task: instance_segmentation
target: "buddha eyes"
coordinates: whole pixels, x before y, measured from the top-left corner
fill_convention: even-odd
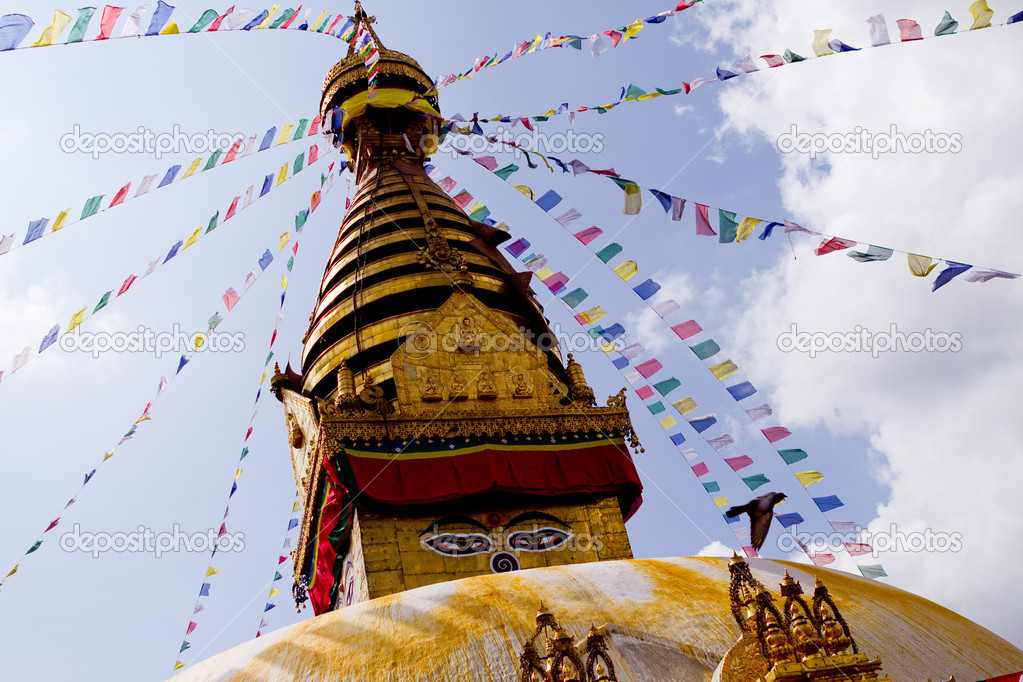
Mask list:
[[[508,544],[509,548],[516,551],[541,552],[557,548],[566,542],[571,537],[570,533],[554,528],[546,527],[533,530],[519,531],[511,533],[508,537]]]
[[[463,534],[455,533],[442,533],[422,540],[423,545],[443,555],[456,557],[487,553],[491,550],[493,544],[490,538],[485,535],[478,533]]]

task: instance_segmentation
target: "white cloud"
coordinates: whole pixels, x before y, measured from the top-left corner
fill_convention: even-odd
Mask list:
[[[731,557],[733,553],[733,550],[717,540],[700,549],[696,556],[701,557]]]
[[[840,253],[815,258],[810,250],[812,238],[796,242],[797,262],[787,252],[772,266],[753,275],[744,287],[755,294],[736,311],[727,335],[750,353],[745,368],[763,384],[774,385],[772,404],[785,425],[867,436],[877,456],[863,463],[892,494],[877,510],[870,530],[931,531],[963,534],[961,552],[889,552],[880,557],[893,583],[948,606],[1020,644],[1023,614],[1015,605],[1023,595],[1013,569],[1022,559],[1023,517],[1013,511],[1023,467],[1018,456],[1017,383],[1023,375],[1023,290],[1020,282],[967,283],[958,279],[932,295],[931,281],[910,277],[904,255],[880,264],[856,264]],[[815,165],[803,154],[783,154],[779,189],[790,219],[823,232],[999,269],[1018,270],[1023,237],[1013,219],[1023,208],[1020,128],[1023,123],[1023,95],[986,65],[1004,64],[1023,55],[1009,28],[994,28],[972,34],[834,57],[737,79],[719,91],[719,102],[737,132],[772,144],[794,124],[807,132],[848,133],[858,126],[874,131],[941,132],[962,134],[963,151],[957,154],[890,154],[875,160],[865,154],[831,154]],[[915,17],[925,29],[941,17],[932,3],[914,2],[846,6],[838,17],[820,3],[793,0],[737,1],[704,6],[700,17],[713,39],[728,44],[736,54],[807,50],[809,27],[835,26],[834,35],[855,46],[868,44],[865,17],[885,10],[890,32],[897,41],[896,18]],[[876,332],[894,325],[905,333],[933,330],[962,333],[963,349],[956,353],[823,354],[816,357],[778,351],[775,340],[794,323],[803,331],[848,332],[860,325]],[[965,7],[957,18],[968,26]]]

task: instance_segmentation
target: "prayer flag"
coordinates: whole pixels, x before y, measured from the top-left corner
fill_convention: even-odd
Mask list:
[[[622,251],[622,246],[617,243],[613,242],[596,252],[596,257],[605,263],[608,263],[611,259]]]
[[[922,40],[922,29],[916,21],[909,19],[900,19],[896,21],[900,31],[900,39],[902,42],[918,40]]]
[[[791,435],[791,432],[787,429],[783,427],[769,427],[769,428],[761,430],[770,443],[774,443]]]
[[[738,371],[738,368],[730,359],[709,368],[711,372],[717,379],[722,380]]]
[[[812,498],[820,510],[822,512],[826,512],[842,506],[844,505],[837,496],[833,495],[829,496]]]
[[[733,444],[734,444],[734,439],[727,433],[720,436],[707,440],[707,443],[717,452]]]
[[[662,319],[679,310],[680,308],[679,304],[673,300],[668,299],[652,305],[651,307]]]
[[[698,433],[702,433],[718,422],[715,415],[709,415],[702,417],[687,420],[690,424]]]
[[[973,23],[970,28],[970,30],[985,28],[991,26],[991,20],[994,14],[992,10],[989,8],[986,0],[976,0],[969,8],[973,18]]]
[[[972,266],[965,264],[947,261],[947,267],[939,273],[932,287],[932,292],[943,286],[957,276],[971,269]]]
[[[780,522],[784,528],[788,528],[794,525],[802,523],[805,521],[800,513],[792,512],[794,513],[780,514],[776,514],[774,518]]]
[[[658,382],[653,385],[656,390],[663,396],[667,396],[671,392],[681,386],[681,382],[675,376],[668,379]]]
[[[812,471],[798,472],[795,474],[801,485],[805,488],[823,479],[824,477],[820,472],[811,470]]]
[[[741,479],[748,487],[752,491],[771,481],[763,474],[756,474],[751,476],[743,477]]]
[[[700,360],[705,360],[712,357],[720,351],[720,348],[716,341],[709,339],[690,347]]]
[[[17,48],[20,44],[31,31],[34,25],[34,21],[26,15],[20,14],[7,14],[0,17],[0,51],[5,51]]]
[[[786,449],[777,451],[787,465],[791,465],[806,458],[808,455],[804,450],[798,449]]]
[[[712,236],[716,236],[717,234],[710,225],[709,220],[709,207],[701,204],[696,203],[696,235]]]
[[[79,15],[68,36],[67,43],[73,43],[82,42],[86,31],[96,10],[96,7],[84,7],[79,10]]]
[[[814,30],[814,34],[812,42],[812,48],[816,57],[821,57],[834,54],[829,44],[832,29],[822,29],[820,30]]]
[[[550,190],[534,202],[545,211],[549,211],[556,205],[561,202],[562,198],[558,193],[553,190]]]
[[[671,328],[679,337],[680,339],[684,340],[702,331],[702,329],[698,323],[692,320],[672,326]]]
[[[146,33],[147,36],[158,35],[168,21],[175,7],[168,4],[162,0],[158,0],[157,7],[154,11],[148,31]]]
[[[734,471],[738,471],[752,464],[753,460],[749,456],[743,455],[744,456],[733,457],[724,459],[725,463]]]
[[[858,565],[859,570],[863,576],[869,579],[875,579],[888,576],[887,575],[882,566],[878,564],[879,565]]]
[[[738,401],[742,400],[756,393],[756,389],[748,380],[727,389],[734,399]]]
[[[60,332],[60,325],[58,324],[52,327],[49,332],[45,335],[40,344],[38,353],[41,353],[56,342]]]
[[[859,262],[871,262],[888,260],[893,254],[893,250],[883,247],[870,245],[865,252],[853,251],[846,254],[850,257]]]
[[[719,209],[719,243],[731,243],[735,241],[737,233],[737,225],[735,221],[736,216],[734,212],[730,212]]]
[[[951,17],[950,13],[946,11],[942,19],[939,23],[934,32],[935,36],[954,34],[958,27],[959,23]]]
[[[685,415],[697,409],[697,403],[690,397],[689,397],[673,402],[672,405],[680,414]]]
[[[883,14],[879,14],[869,18],[866,20],[869,25],[872,45],[874,47],[890,44],[886,23]]]
[[[921,277],[926,277],[938,264],[938,262],[932,262],[931,257],[912,254],[907,254],[908,265],[911,272],[914,276]]]
[[[748,238],[755,230],[756,226],[762,222],[761,220],[745,216],[738,226],[735,239],[735,243],[740,243]]]
[[[230,287],[222,297],[222,299],[227,307],[228,311],[232,310],[240,299],[240,297],[234,288]]]
[[[99,211],[101,202],[104,195],[99,195],[89,199],[83,208],[80,219],[84,220],[86,218],[96,214]]]
[[[27,244],[38,239],[42,236],[49,221],[48,219],[42,217],[42,219],[31,221],[26,234],[26,237],[23,244]]]
[[[650,298],[661,289],[661,285],[650,278],[638,286],[634,287],[634,291],[639,295],[641,299],[646,300]]]
[[[623,213],[627,215],[634,215],[639,214],[642,208],[642,198],[641,191],[638,185],[632,181],[613,177],[612,179],[624,192],[624,202]]]
[[[56,40],[71,21],[71,17],[60,10],[55,10],[53,22],[43,31],[40,37],[31,47],[50,46]]]
[[[614,272],[624,281],[627,281],[633,277],[638,273],[638,267],[635,261],[630,261],[625,262],[614,268]]]
[[[657,359],[651,359],[635,367],[636,371],[638,371],[643,378],[648,378],[662,369],[662,365]]]

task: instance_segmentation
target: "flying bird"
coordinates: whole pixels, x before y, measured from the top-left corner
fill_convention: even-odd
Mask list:
[[[787,497],[784,493],[777,493],[771,492],[756,498],[743,505],[731,507],[726,513],[727,518],[734,518],[746,512],[750,518],[751,546],[758,552],[766,540],[773,516],[773,508]]]

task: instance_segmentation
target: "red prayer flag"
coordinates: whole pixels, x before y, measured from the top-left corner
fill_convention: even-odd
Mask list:
[[[224,159],[223,163],[225,164],[234,160],[244,144],[244,140],[237,140],[232,146],[227,154]]]
[[[588,244],[591,242],[603,233],[601,229],[595,226],[593,226],[579,232],[574,235],[578,240],[584,244]]]
[[[319,148],[317,144],[313,144],[310,148],[308,154],[308,164],[311,164],[318,160],[318,152]]]
[[[311,201],[311,212],[315,211],[321,202],[321,196],[319,191],[313,193]]]
[[[767,55],[761,55],[760,58],[764,60],[768,63],[769,67],[772,68],[784,65],[785,61],[783,56],[775,54],[769,54]]]
[[[771,444],[791,435],[791,432],[787,429],[783,427],[771,427],[762,431]]]
[[[57,517],[54,521],[51,522],[44,532],[48,532],[49,531],[58,525],[60,518],[61,517]]]
[[[254,429],[251,426],[247,431],[244,441],[247,441],[253,432]]]
[[[700,477],[709,473],[709,469],[705,463],[701,462],[691,468],[697,476]]]
[[[345,16],[344,13],[340,13],[334,20],[329,27],[325,32],[327,34],[332,34],[333,31],[338,22]]]
[[[236,7],[232,5],[230,8],[216,19],[213,22],[207,31],[215,31],[219,30],[221,24],[225,19]]]
[[[123,283],[118,292],[117,297],[127,292],[136,279],[137,279],[135,275],[130,275]]]
[[[760,556],[755,549],[751,546],[743,546],[743,550],[747,557],[748,558],[756,558]]]
[[[824,240],[815,250],[815,254],[819,256],[832,252],[849,248],[855,246],[858,242],[838,237]]]
[[[461,208],[465,208],[472,200],[473,196],[464,190],[455,196],[453,198],[456,204],[460,206]]]
[[[608,30],[603,32],[603,33],[611,38],[613,45],[613,47],[617,47],[622,37],[622,33],[612,30]]]
[[[106,5],[102,13],[100,34],[94,40],[104,40],[109,39],[112,31],[118,19],[124,8]]]
[[[225,216],[225,220],[229,219],[236,214],[237,208],[238,203],[241,198],[240,196],[236,196],[233,200]]]
[[[702,331],[702,329],[696,321],[692,320],[672,326],[671,328],[679,337],[680,339],[684,340]]]
[[[488,170],[492,171],[497,170],[498,164],[494,156],[487,156],[483,157],[474,158],[473,160]]]
[[[117,205],[123,202],[126,198],[129,190],[131,186],[131,182],[129,182],[117,192],[110,205],[112,207]]]
[[[278,26],[279,29],[285,29],[289,28],[292,22],[298,17],[302,7],[300,4],[298,7],[288,19]]]
[[[729,458],[725,458],[725,461],[733,471],[738,471],[752,464],[753,460],[749,457],[744,455],[744,456]]]
[[[708,206],[696,203],[696,235],[716,236],[717,234],[710,225],[708,213],[709,209]]]
[[[195,629],[197,627],[197,623],[193,621],[191,621],[188,626],[188,627],[186,631],[186,636],[192,633]]]
[[[638,373],[645,378],[648,378],[660,370],[663,366],[657,359],[651,359],[636,366],[635,368]]]
[[[833,554],[825,553],[807,553],[808,557],[815,566],[822,567],[834,562],[835,558]]]
[[[312,136],[318,133],[321,122],[321,115],[318,114],[312,121],[310,127],[309,131],[308,136]]]
[[[230,287],[225,293],[222,298],[229,312],[234,306],[235,306],[240,299],[240,297],[234,288]]]
[[[636,390],[637,395],[643,400],[648,399],[653,396],[653,389],[648,386],[644,386]]]
[[[900,31],[900,41],[906,41],[923,40],[922,31],[920,25],[913,20],[907,19],[896,20]]]
[[[859,556],[864,554],[868,554],[872,552],[872,548],[869,544],[861,543],[847,543],[843,542],[844,547],[851,556]]]
[[[283,564],[287,559],[287,557],[285,556],[280,556],[279,558],[278,565]]]

